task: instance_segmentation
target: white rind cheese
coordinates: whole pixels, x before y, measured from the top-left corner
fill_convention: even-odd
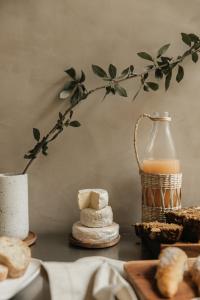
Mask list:
[[[82,242],[89,243],[98,243],[107,242],[111,241],[115,239],[119,236],[119,226],[117,223],[113,223],[109,226],[108,226],[101,228],[89,228],[84,226],[79,222],[77,222],[73,224],[72,230],[72,234],[74,238]]]
[[[100,189],[83,189],[78,192],[78,203],[80,210],[87,208],[93,208],[98,210],[103,208],[107,206],[108,204],[108,197],[109,199],[108,193],[106,190]]]
[[[90,207],[97,210],[103,209],[104,207],[108,206],[109,199],[108,192],[105,190],[101,189],[97,189],[92,191],[91,196]]]
[[[81,210],[80,215],[80,221],[82,225],[89,227],[103,227],[111,225],[113,222],[113,214],[112,209],[110,206],[106,206],[106,207],[100,210],[96,210],[91,208],[86,208]]]
[[[78,193],[78,205],[80,210],[84,209],[85,208],[89,207],[90,203],[91,190],[87,189],[83,190],[80,190]]]

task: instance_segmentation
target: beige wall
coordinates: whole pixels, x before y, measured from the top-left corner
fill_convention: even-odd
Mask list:
[[[175,0],[151,0],[70,0],[23,0],[0,0],[0,159],[0,172],[21,171],[25,164],[23,154],[33,145],[32,128],[37,126],[43,133],[51,127],[58,113],[66,107],[67,103],[56,100],[56,96],[64,81],[64,69],[70,65],[84,69],[88,77],[88,88],[100,84],[100,80],[91,74],[90,64],[95,63],[105,67],[112,62],[122,69],[132,62],[140,70],[144,63],[137,57],[136,52],[144,50],[149,51],[153,54],[163,44],[171,42],[170,54],[178,54],[185,50],[180,40],[179,32],[193,32],[200,33],[200,1]],[[92,96],[77,109],[75,116],[82,124],[81,129],[69,128],[63,134],[50,148],[48,157],[38,159],[30,170],[29,182],[30,186],[30,212],[31,228],[38,231],[70,230],[70,226],[78,217],[76,198],[78,188],[99,187],[108,189],[116,221],[123,225],[131,224],[140,217],[140,186],[138,172],[132,144],[133,125],[139,113],[160,110],[169,111],[174,118],[173,129],[181,159],[184,175],[184,194],[183,199],[185,204],[199,204],[200,168],[200,98],[199,81],[200,64],[195,65],[188,59],[185,70],[185,79],[178,85],[174,82],[171,88],[166,94],[162,88],[160,92],[141,94],[135,103],[116,97],[110,97],[101,103],[102,92]],[[131,95],[136,84],[126,85]]]

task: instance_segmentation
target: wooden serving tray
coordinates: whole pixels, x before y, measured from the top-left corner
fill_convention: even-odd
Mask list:
[[[128,277],[128,280],[134,288],[140,300],[162,300],[167,298],[162,297],[159,292],[156,286],[155,276],[156,268],[159,260],[144,260],[142,261],[131,261],[124,264],[124,268],[126,273]],[[177,294],[169,300],[190,300],[198,296],[197,289],[192,282],[190,275],[187,273],[184,278],[183,282],[180,285]],[[189,265],[193,264],[194,259],[189,259]]]
[[[177,242],[173,244],[169,244],[159,243],[159,242],[148,239],[143,239],[142,241],[143,243],[151,253],[153,257],[153,258],[157,258],[161,250],[168,247],[178,247],[182,249],[186,253],[188,257],[192,258],[193,257],[198,257],[196,256],[200,255],[200,243],[196,243],[182,242]]]

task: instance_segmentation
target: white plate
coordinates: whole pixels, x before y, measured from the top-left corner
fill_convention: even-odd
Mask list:
[[[6,300],[12,297],[23,289],[35,279],[40,272],[40,268],[41,264],[40,260],[36,259],[31,259],[31,261],[25,273],[22,277],[15,279],[7,279],[3,281],[0,281],[0,300]]]

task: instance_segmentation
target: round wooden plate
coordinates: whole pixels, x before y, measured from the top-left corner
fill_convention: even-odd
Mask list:
[[[32,246],[34,243],[35,245],[35,243],[37,239],[37,234],[31,231],[29,231],[29,233],[26,239],[22,240],[29,246]]]
[[[112,247],[119,243],[121,237],[120,235],[115,239],[111,241],[107,242],[99,243],[94,243],[82,242],[78,240],[77,240],[71,235],[70,234],[69,240],[71,245],[78,247],[86,248],[91,249],[101,249],[105,248]]]

